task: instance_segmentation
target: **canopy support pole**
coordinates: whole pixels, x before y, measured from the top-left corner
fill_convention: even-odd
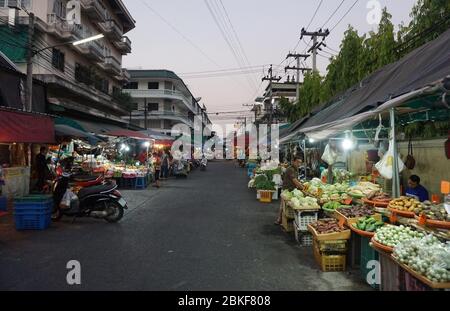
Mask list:
[[[393,167],[392,190],[392,194],[393,198],[400,197],[401,193],[400,192],[400,179],[399,172],[398,153],[396,137],[395,116],[395,108],[391,108],[390,111],[391,133],[391,141],[393,149]]]

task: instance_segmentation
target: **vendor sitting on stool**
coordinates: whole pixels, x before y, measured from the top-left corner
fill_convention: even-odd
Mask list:
[[[407,197],[413,197],[420,201],[421,202],[428,201],[429,199],[429,194],[426,188],[421,185],[420,182],[420,177],[416,175],[412,175],[409,179],[408,182],[408,186],[405,193]]]
[[[299,170],[299,169],[302,164],[302,159],[297,156],[293,158],[292,165],[288,168],[287,169],[283,177],[283,190],[287,190],[292,191],[295,189],[303,190],[304,188],[303,184],[298,180]],[[279,215],[277,221],[274,223],[277,225],[281,225],[282,221],[282,213],[283,213],[281,205],[280,206]]]

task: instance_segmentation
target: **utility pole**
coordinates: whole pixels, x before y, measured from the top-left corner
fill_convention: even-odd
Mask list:
[[[28,36],[27,53],[27,78],[26,82],[25,103],[26,110],[32,112],[32,103],[33,81],[33,41],[34,33],[35,17],[34,13],[30,12],[29,15]]]
[[[298,102],[299,98],[300,75],[300,71],[304,72],[305,71],[309,71],[313,69],[309,68],[304,68],[300,67],[300,58],[304,58],[305,60],[311,55],[307,54],[295,54],[289,53],[286,58],[287,59],[292,58],[296,59],[297,63],[297,66],[295,67],[286,66],[285,68],[285,72],[287,72],[289,70],[293,70],[297,71],[297,78],[296,99]]]
[[[309,32],[302,28],[301,32],[301,36],[300,39],[302,40],[304,36],[307,36],[312,37],[313,43],[312,47],[308,50],[308,54],[312,52],[313,58],[313,69],[315,73],[317,70],[317,50],[321,50],[321,46],[326,46],[324,42],[323,41],[330,33],[328,29],[324,30],[323,32],[321,28],[319,31],[311,32]],[[318,43],[318,37],[322,37],[322,42]]]
[[[270,128],[273,122],[273,97],[272,82],[274,81],[278,82],[282,79],[281,76],[277,77],[273,77],[273,69],[271,64],[270,67],[268,71],[268,75],[262,78],[262,81],[269,81],[270,97],[270,104],[269,123],[269,128]]]

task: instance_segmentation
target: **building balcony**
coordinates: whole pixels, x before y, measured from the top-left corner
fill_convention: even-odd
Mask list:
[[[124,35],[121,39],[121,41],[115,41],[114,44],[119,50],[122,54],[123,55],[127,55],[125,54],[131,53],[131,42],[129,38],[125,36]]]
[[[103,63],[101,63],[102,68],[106,71],[116,76],[120,76],[122,73],[122,69],[120,61],[118,60],[113,56],[106,56]]]
[[[122,82],[124,83],[128,83],[130,81],[131,77],[130,73],[126,69],[122,68],[122,73],[120,75],[116,76],[116,78],[117,80]]]
[[[52,13],[47,15],[47,32],[65,40],[78,40],[84,38],[84,31],[82,25],[69,25],[66,20],[62,18],[56,14]]]
[[[77,50],[88,58],[96,62],[102,62],[105,58],[104,54],[104,50],[102,46],[96,41],[91,42],[80,45],[74,46]]]
[[[99,23],[100,28],[101,28],[104,35],[111,40],[115,42],[122,42],[123,31],[122,29],[116,21],[111,19],[101,23]],[[130,48],[131,46],[131,41],[130,43]]]
[[[104,22],[106,18],[106,9],[103,5],[100,0],[80,0],[82,9],[88,14],[88,15],[93,21],[102,22]]]
[[[188,109],[195,113],[194,107],[192,103],[192,98],[187,97],[186,95],[181,92],[172,90],[163,90],[165,89],[157,90],[149,90],[143,89],[145,90],[133,89],[125,89],[122,91],[128,93],[134,98],[138,98],[161,99],[165,99],[178,100],[183,102]]]
[[[147,119],[152,120],[168,120],[173,121],[179,123],[183,123],[187,125],[192,128],[193,126],[193,122],[188,118],[187,114],[182,114],[170,111],[148,111],[147,114]],[[145,111],[133,111],[131,114],[131,119],[138,120],[145,120]]]

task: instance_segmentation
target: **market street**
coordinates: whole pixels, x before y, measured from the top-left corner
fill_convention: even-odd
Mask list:
[[[193,171],[187,179],[171,179],[164,182],[161,189],[150,188],[143,191],[123,191],[131,206],[123,220],[117,225],[90,219],[78,219],[74,225],[67,218],[60,224],[53,224],[49,230],[30,232],[18,232],[10,225],[0,224],[0,265],[1,269],[0,290],[327,290],[370,290],[359,277],[358,271],[342,273],[321,273],[314,260],[311,247],[302,248],[296,244],[293,234],[287,234],[274,224],[279,202],[264,206],[255,199],[255,192],[247,189],[248,180],[244,170],[236,167],[235,162],[211,162],[206,172]],[[81,286],[69,286],[66,282],[66,263],[71,260],[78,260],[81,264]]]

